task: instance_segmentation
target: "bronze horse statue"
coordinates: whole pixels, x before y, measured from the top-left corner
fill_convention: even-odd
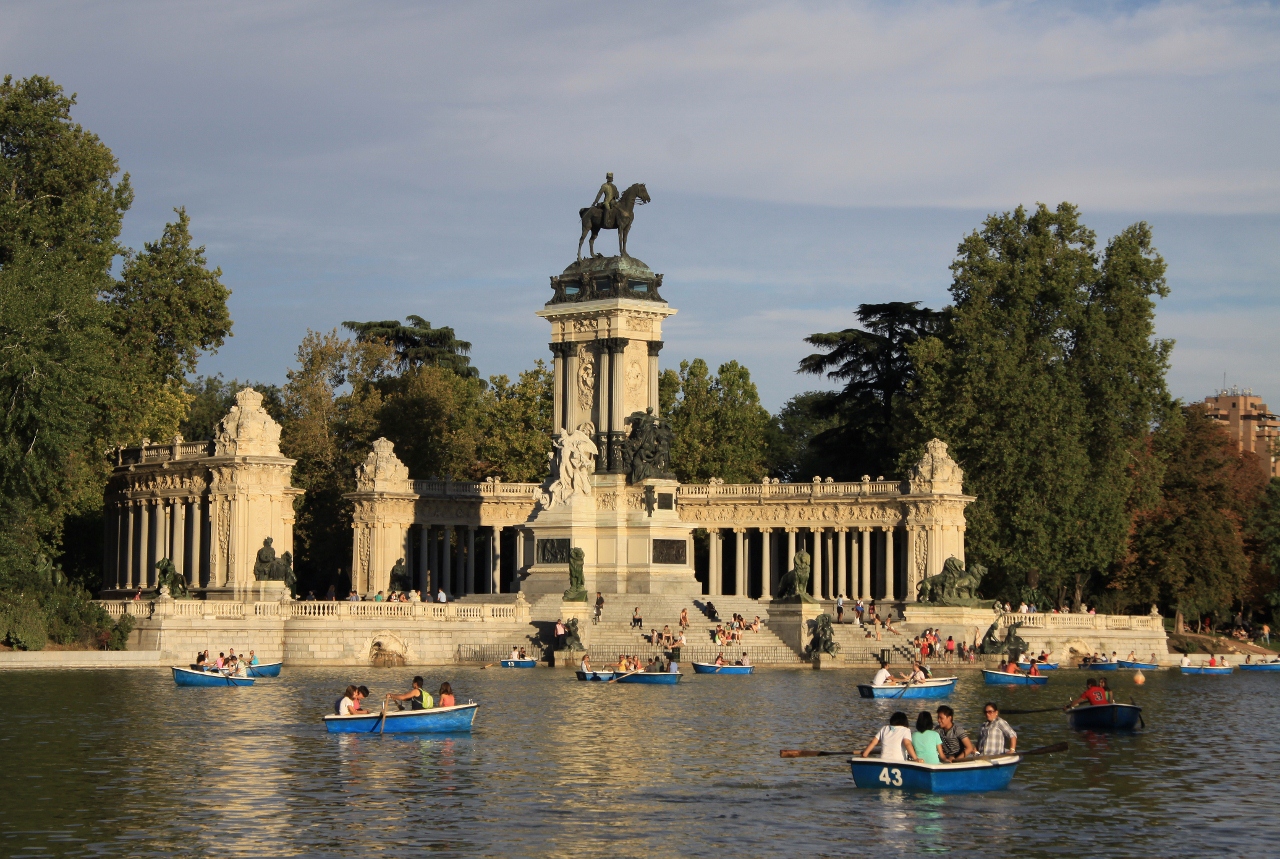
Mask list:
[[[628,256],[626,248],[627,239],[634,217],[634,209],[636,205],[651,202],[650,197],[644,183],[636,183],[626,189],[609,211],[607,219],[604,207],[600,205],[580,209],[582,232],[578,247],[578,260],[581,261],[581,245],[590,231],[589,252],[591,256],[600,256],[594,252],[594,242],[601,230],[617,229],[618,233],[620,255],[624,257]]]

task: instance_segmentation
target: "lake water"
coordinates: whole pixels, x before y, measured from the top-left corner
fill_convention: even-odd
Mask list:
[[[166,671],[0,673],[0,748],[7,781],[0,810],[0,856],[290,856],[433,855],[716,857],[951,854],[959,856],[1265,856],[1280,853],[1275,778],[1280,772],[1275,716],[1280,698],[1280,673],[1195,678],[1157,671],[1139,688],[1124,672],[1108,677],[1120,700],[1142,703],[1148,730],[1128,736],[1070,733],[1060,713],[1009,716],[1024,749],[1069,740],[1068,753],[1024,760],[1010,790],[982,795],[932,796],[855,789],[843,758],[780,760],[779,748],[859,749],[897,706],[858,699],[855,687],[870,671],[763,670],[751,677],[685,676],[676,688],[577,683],[569,671],[422,668],[430,687],[450,679],[459,698],[482,703],[471,737],[332,736],[319,720],[347,682],[366,683],[375,694],[406,689],[414,670],[291,669],[250,689],[178,689]],[[1052,706],[1078,690],[1087,674],[1063,670],[1043,688],[985,687],[976,671],[964,671],[950,703],[975,738],[982,702],[990,697],[1007,709]],[[925,702],[901,702],[912,719]]]

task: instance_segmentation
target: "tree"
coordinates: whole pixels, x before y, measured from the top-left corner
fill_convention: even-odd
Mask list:
[[[418,367],[439,367],[451,370],[463,377],[478,378],[478,370],[470,366],[468,355],[472,343],[457,339],[452,327],[432,328],[430,322],[416,315],[406,317],[407,326],[395,320],[372,322],[344,322],[343,326],[355,333],[359,342],[379,342],[391,346],[395,351],[397,369],[401,374]]]
[[[679,372],[666,370],[660,379],[660,402],[674,432],[671,452],[672,466],[679,479],[687,482],[715,477],[734,483],[759,481],[765,472],[765,440],[770,421],[769,413],[759,405],[758,393],[747,369],[733,360],[721,365],[713,376],[704,360],[681,361]]]
[[[1042,588],[1054,594],[1083,576],[1092,592],[1100,592],[1124,557],[1133,513],[1159,484],[1159,461],[1146,449],[1150,427],[1169,418],[1172,406],[1164,382],[1171,343],[1154,338],[1154,298],[1167,295],[1163,262],[1152,246],[1150,228],[1136,223],[1111,241],[1099,260],[1094,234],[1081,223],[1076,208],[1065,202],[1052,212],[1044,206],[991,216],[960,244],[953,268],[953,304],[937,336],[924,337],[908,348],[917,373],[913,410],[923,434],[942,437],[966,471],[966,490],[979,499],[968,508],[967,554],[992,568],[992,591],[1013,595],[1029,570],[1038,570]]]
[[[483,383],[479,378],[459,375],[450,368],[418,366],[400,376],[382,380],[379,385],[384,401],[376,416],[379,432],[395,443],[397,455],[410,470],[410,474],[420,477],[439,477],[456,480],[476,480],[484,476],[479,457],[482,433]]]
[[[769,473],[787,482],[802,481],[817,475],[827,476],[833,474],[828,453],[815,443],[816,438],[840,425],[831,401],[837,395],[833,392],[811,391],[793,396],[772,419],[767,435],[767,460]]]
[[[1252,557],[1247,544],[1247,527],[1269,493],[1266,469],[1254,453],[1240,453],[1227,432],[1206,414],[1203,403],[1185,409],[1185,419],[1168,422],[1155,433],[1152,441],[1166,466],[1155,504],[1137,513],[1128,555],[1113,585],[1130,607],[1158,603],[1168,610],[1192,617],[1228,613],[1234,603],[1250,597]]]
[[[264,396],[263,406],[270,416],[277,421],[284,421],[283,393],[280,387],[273,384],[234,379],[226,382],[220,373],[214,376],[199,376],[184,383],[185,393],[189,399],[185,417],[181,421],[179,431],[186,440],[214,439],[219,423],[235,403],[235,394],[247,386],[253,388]]]
[[[540,482],[547,476],[553,413],[553,375],[540,358],[533,369],[521,373],[513,385],[505,375],[491,376],[484,397],[484,412],[481,422],[481,439],[477,453],[484,476],[492,476],[514,482]]]
[[[829,475],[845,480],[856,479],[861,473],[879,474],[892,472],[913,435],[905,426],[913,420],[906,401],[915,369],[908,350],[919,339],[937,332],[946,314],[920,307],[918,301],[860,305],[855,314],[865,329],[851,328],[836,332],[812,334],[805,341],[825,351],[808,356],[800,362],[800,372],[819,375],[844,383],[842,390],[826,398],[811,398],[808,403],[815,411],[815,417],[834,419],[833,425],[816,434],[807,445],[811,459]]]

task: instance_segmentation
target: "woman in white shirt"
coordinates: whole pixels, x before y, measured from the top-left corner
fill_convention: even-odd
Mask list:
[[[881,746],[881,761],[908,761],[920,762],[911,741],[911,732],[906,714],[902,712],[895,712],[891,717],[888,725],[882,728],[868,744],[861,754],[863,758],[867,758],[877,745]]]

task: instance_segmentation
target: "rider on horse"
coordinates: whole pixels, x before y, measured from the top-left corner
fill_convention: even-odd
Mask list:
[[[619,195],[618,190],[613,182],[613,173],[609,171],[606,175],[606,181],[600,188],[592,203],[592,207],[602,203],[604,214],[603,223],[606,228],[610,228],[610,222],[609,217],[614,204],[617,200]]]

